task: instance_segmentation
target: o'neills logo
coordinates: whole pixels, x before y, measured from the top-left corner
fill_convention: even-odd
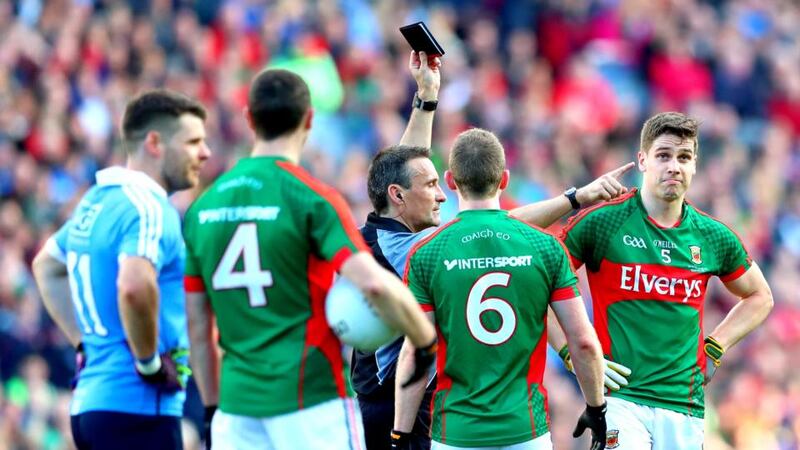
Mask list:
[[[653,293],[661,295],[679,298],[685,303],[691,298],[699,298],[702,294],[702,280],[698,279],[687,279],[661,276],[650,274],[643,272],[641,265],[636,265],[632,267],[628,266],[622,266],[621,270],[620,289],[635,292],[643,292],[649,294]]]

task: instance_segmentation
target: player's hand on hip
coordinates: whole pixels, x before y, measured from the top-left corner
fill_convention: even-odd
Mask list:
[[[627,367],[618,363],[605,359],[604,376],[604,383],[607,388],[612,391],[618,391],[620,388],[628,385],[627,377],[631,374],[631,370]]]
[[[414,371],[410,377],[402,385],[403,389],[415,383],[427,375],[431,366],[435,360],[438,347],[438,341],[436,337],[428,346],[416,348],[414,354]]]
[[[75,368],[74,375],[70,383],[70,386],[73,391],[76,388],[80,374],[80,373],[84,368],[86,364],[86,356],[82,341],[75,347]]]
[[[417,92],[419,97],[424,101],[437,100],[441,83],[440,68],[442,64],[440,57],[436,56],[429,56],[424,52],[419,52],[411,51],[409,59],[409,68],[417,84]],[[426,64],[422,63],[424,60]]]
[[[704,384],[707,384],[713,377],[717,369],[721,364],[721,360],[726,350],[722,346],[713,336],[709,335],[704,339],[704,351],[706,355],[706,370],[704,378]]]
[[[182,349],[177,349],[172,351],[156,355],[146,360],[137,360],[135,366],[136,370],[139,375],[145,382],[154,386],[165,392],[176,392],[185,389],[188,376],[192,373],[185,361],[188,359],[188,350]]]
[[[605,359],[604,360],[604,384],[606,388],[612,391],[618,391],[620,388],[628,385],[627,377],[631,374],[631,370],[627,367],[621,364]],[[559,352],[559,355],[562,359],[566,368],[571,372],[574,373],[574,367],[571,361],[571,357],[567,345],[564,345]]]
[[[581,436],[587,428],[590,429],[592,438],[591,450],[600,450],[605,448],[607,426],[605,417],[607,406],[605,402],[600,406],[591,406],[587,405],[586,409],[580,417],[573,433],[573,437],[577,438]]]
[[[588,184],[578,189],[576,193],[576,199],[582,207],[589,206],[598,202],[613,199],[628,192],[628,188],[621,183],[621,177],[635,166],[635,162],[630,162],[604,174]]]

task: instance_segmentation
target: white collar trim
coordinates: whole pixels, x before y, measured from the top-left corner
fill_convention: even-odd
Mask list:
[[[132,170],[124,167],[114,166],[96,172],[96,178],[98,186],[108,186],[128,184],[135,185],[146,188],[161,196],[168,197],[166,190],[144,172]]]

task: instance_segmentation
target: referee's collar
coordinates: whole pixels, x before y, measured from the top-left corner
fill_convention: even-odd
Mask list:
[[[168,196],[166,190],[144,172],[132,170],[124,167],[114,166],[96,172],[97,186],[108,186],[130,184],[149,189],[155,193],[166,198]]]
[[[366,221],[366,225],[378,229],[396,232],[402,232],[413,233],[410,229],[402,223],[394,219],[386,217],[381,217],[374,211],[369,213]]]

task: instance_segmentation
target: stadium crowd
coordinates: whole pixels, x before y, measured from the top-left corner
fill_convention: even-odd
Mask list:
[[[760,262],[773,291],[776,306],[764,325],[725,355],[722,366],[707,390],[706,449],[800,449],[800,69],[800,5],[790,0],[677,0],[654,2],[645,0],[395,1],[342,0],[325,2],[234,0],[153,0],[147,1],[81,0],[19,0],[0,3],[0,449],[71,449],[68,414],[74,351],[45,313],[30,273],[30,260],[92,182],[96,169],[122,162],[117,132],[124,102],[142,88],[165,86],[198,98],[209,110],[208,134],[213,156],[205,168],[205,184],[234,162],[252,140],[242,114],[249,79],[267,64],[299,70],[311,84],[315,125],[304,166],[346,195],[359,224],[370,210],[365,179],[370,156],[380,148],[399,142],[409,112],[414,85],[407,72],[408,48],[397,29],[402,24],[424,19],[444,48],[442,89],[434,127],[434,158],[441,170],[454,135],[473,125],[493,130],[504,142],[513,178],[504,201],[510,206],[550,198],[572,185],[580,185],[636,156],[640,123],[654,111],[680,110],[702,120],[699,171],[689,196],[694,204],[738,230],[754,259]],[[551,352],[547,377],[555,449],[577,448],[569,429],[583,408],[574,379]],[[717,284],[711,287],[704,317],[707,328],[715,325],[734,303]],[[198,195],[196,191],[172,196],[181,211]],[[456,204],[452,196],[443,206],[445,220],[454,215]],[[189,415],[197,418],[199,403],[188,402]],[[197,444],[187,425],[187,448]],[[626,180],[630,186],[639,182],[634,174]]]

